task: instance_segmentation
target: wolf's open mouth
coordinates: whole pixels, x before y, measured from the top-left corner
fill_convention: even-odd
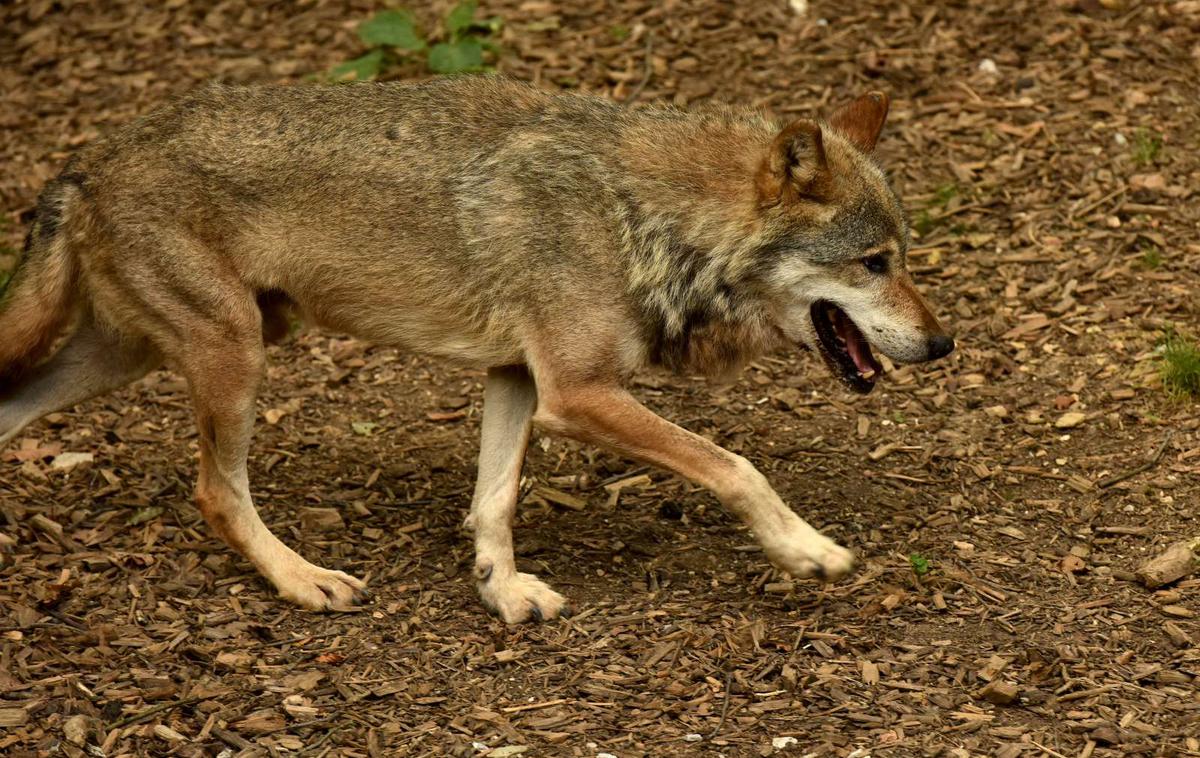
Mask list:
[[[882,372],[882,367],[872,353],[868,343],[861,331],[843,310],[829,301],[821,300],[811,305],[811,315],[821,349],[821,354],[832,371],[855,392],[866,394],[872,390],[876,379]]]

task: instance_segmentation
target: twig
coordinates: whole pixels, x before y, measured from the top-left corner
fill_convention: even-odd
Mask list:
[[[335,727],[325,731],[323,735],[314,743],[310,746],[302,749],[302,754],[305,754],[314,752],[334,734],[339,729]],[[328,749],[320,754],[323,756],[328,752]]]
[[[107,726],[106,730],[116,729],[135,724],[145,721],[157,714],[165,711],[199,702],[205,698],[195,697],[184,699],[154,706],[135,714],[117,721]]]
[[[718,724],[708,738],[710,740],[715,739],[723,727],[727,717],[730,700],[730,691],[733,671],[732,667],[727,668],[724,689],[724,698],[720,718]]]
[[[211,731],[212,735],[231,747],[237,748],[240,750],[247,750],[255,748],[255,744],[248,741],[234,732],[217,727],[213,727]]]
[[[592,485],[592,489],[599,489],[627,478],[631,478],[651,471],[653,467],[647,466],[640,466],[611,476]]]
[[[1124,473],[1107,478],[1097,483],[1097,487],[1101,489],[1105,489],[1142,473],[1149,471],[1157,466],[1161,461],[1172,438],[1173,431],[1168,431],[1165,436],[1163,441],[1152,460],[1142,464]]]
[[[1098,199],[1087,204],[1078,210],[1068,213],[1068,220],[1075,221],[1104,203],[1120,195],[1123,195],[1126,191],[1126,187],[1121,187],[1102,196]]]
[[[645,36],[645,59],[643,77],[630,93],[627,95],[622,104],[623,107],[627,107],[634,102],[647,85],[653,73],[652,45],[653,35],[648,30]]]
[[[85,632],[90,631],[87,627],[75,621],[61,612],[53,609],[47,609],[45,612],[51,617],[56,619],[61,623],[78,631]]]
[[[1030,740],[1030,744],[1044,752],[1046,754],[1055,758],[1068,758],[1065,755],[1038,743]]]

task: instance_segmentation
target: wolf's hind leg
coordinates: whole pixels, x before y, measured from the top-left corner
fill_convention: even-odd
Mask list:
[[[247,459],[255,414],[255,396],[265,368],[265,356],[256,312],[247,309],[246,326],[237,338],[217,333],[194,334],[178,363],[189,382],[196,413],[200,447],[199,477],[195,495],[200,511],[213,531],[254,565],[286,599],[312,610],[347,610],[366,598],[364,582],[343,572],[324,569],[310,563],[280,541],[263,523],[252,501],[248,482]]]
[[[474,573],[482,603],[508,623],[555,618],[562,613],[565,605],[564,598],[533,575],[517,572],[513,546],[512,525],[517,503],[520,474],[537,402],[537,394],[532,378],[524,367],[491,368],[486,377],[478,476],[468,524],[474,528],[476,553]]]
[[[161,363],[160,355],[143,340],[123,339],[106,332],[88,318],[52,358],[28,374],[17,379],[14,386],[0,391],[0,446],[14,438],[25,426],[50,413],[66,409],[93,397],[115,390],[140,378]]]

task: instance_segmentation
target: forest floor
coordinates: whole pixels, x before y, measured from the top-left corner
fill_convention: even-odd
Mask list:
[[[1159,377],[1163,334],[1200,325],[1200,108],[1200,2],[991,0],[957,4],[813,0],[801,14],[782,1],[506,0],[482,8],[504,18],[502,72],[543,85],[683,105],[713,100],[760,106],[782,117],[818,112],[872,87],[890,91],[894,108],[879,151],[914,220],[911,269],[960,344],[947,361],[894,370],[868,398],[846,394],[813,356],[783,353],[761,359],[731,386],[647,373],[633,389],[654,410],[754,460],[796,510],[862,557],[859,571],[836,585],[791,580],[770,568],[746,531],[707,494],[660,472],[560,439],[534,438],[516,536],[520,563],[571,598],[574,618],[511,628],[484,613],[472,588],[470,539],[462,530],[474,473],[483,374],[313,331],[273,348],[251,463],[252,488],[269,527],[312,560],[368,577],[376,601],[357,614],[317,615],[292,608],[206,529],[191,501],[197,445],[184,382],[167,371],[29,427],[0,460],[0,627],[0,753],[10,755],[619,756],[1200,756],[1200,577],[1151,592],[1132,579],[1135,568],[1173,542],[1200,534],[1200,426],[1196,404],[1170,398]],[[353,28],[377,7],[369,2],[28,1],[0,6],[0,243],[0,268],[13,265],[38,191],[76,147],[201,81],[293,82],[361,53]],[[432,27],[445,2],[417,12]]]

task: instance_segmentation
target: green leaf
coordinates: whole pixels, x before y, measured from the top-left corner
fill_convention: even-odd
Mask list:
[[[415,51],[424,49],[426,43],[417,31],[414,17],[408,11],[398,10],[385,10],[359,25],[358,34],[363,43],[370,47],[387,46],[406,51]]]
[[[499,32],[503,25],[503,19],[499,16],[494,16],[472,23],[473,28],[481,31],[485,30],[489,34],[495,34]]]
[[[498,58],[504,53],[504,49],[501,45],[486,39],[477,40],[483,49],[489,52],[497,58]]]
[[[477,6],[477,0],[462,0],[446,15],[444,23],[451,40],[457,40],[459,36],[473,25]]]
[[[0,271],[0,296],[4,293],[8,282],[11,276],[9,272],[5,271]]]
[[[483,47],[480,42],[472,39],[466,39],[451,43],[439,43],[430,49],[427,62],[430,70],[436,73],[447,74],[452,73],[475,72],[484,70]]]
[[[337,65],[331,68],[328,75],[330,80],[335,81],[358,80],[370,79],[376,76],[382,68],[386,55],[382,49],[375,49],[360,57]]]
[[[922,576],[928,573],[931,567],[929,560],[920,554],[913,554],[909,556],[910,565],[914,573],[918,576]]]

